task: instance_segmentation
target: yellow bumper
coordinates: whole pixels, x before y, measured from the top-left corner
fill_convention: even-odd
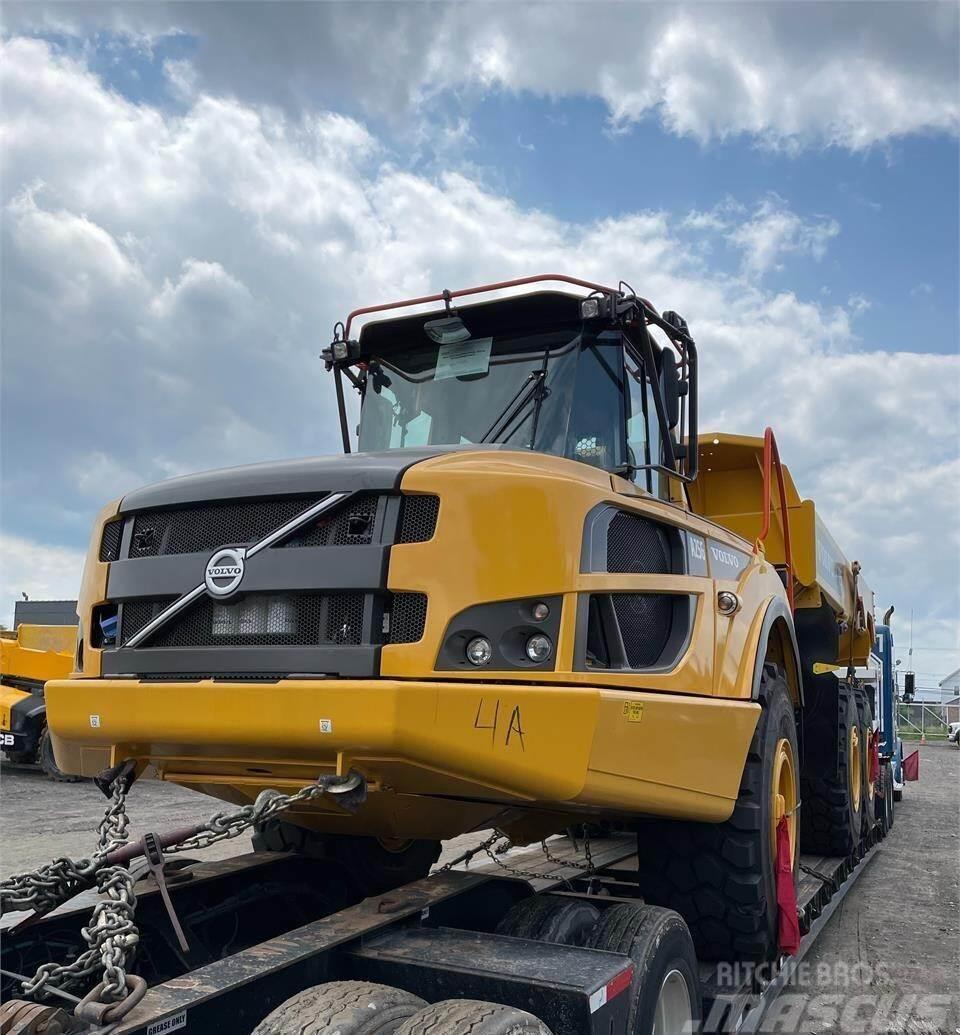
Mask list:
[[[75,679],[47,683],[47,717],[59,766],[87,776],[120,759],[132,757],[155,765],[161,777],[237,803],[249,801],[264,787],[299,787],[324,770],[358,768],[370,783],[371,799],[356,818],[335,820],[340,829],[346,821],[354,832],[414,836],[451,836],[490,821],[505,809],[572,810],[611,814],[647,813],[717,822],[729,817],[736,797],[745,757],[760,710],[756,703],[656,693],[578,687],[386,680],[352,681],[285,680],[275,683],[142,683],[130,680]],[[328,826],[329,815],[309,825]]]

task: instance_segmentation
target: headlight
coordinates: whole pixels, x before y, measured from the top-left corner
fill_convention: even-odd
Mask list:
[[[538,664],[547,661],[550,657],[552,653],[553,647],[551,640],[546,636],[542,634],[536,634],[528,639],[525,646],[525,651],[528,658],[533,662]]]
[[[488,639],[484,637],[475,637],[468,642],[466,649],[466,657],[474,666],[482,666],[489,663],[493,654],[492,647]]]

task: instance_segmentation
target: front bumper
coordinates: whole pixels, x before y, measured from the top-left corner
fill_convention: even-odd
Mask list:
[[[755,703],[669,694],[584,687],[388,680],[284,680],[272,683],[203,681],[184,683],[139,682],[134,680],[80,679],[47,683],[48,720],[59,767],[88,776],[125,757],[155,764],[161,777],[232,801],[247,802],[266,787],[286,789],[309,782],[320,771],[358,769],[368,778],[372,799],[391,798],[392,810],[373,804],[350,821],[352,832],[380,832],[381,819],[369,819],[378,830],[364,829],[365,814],[410,812],[409,836],[424,836],[436,815],[437,836],[452,836],[471,817],[464,830],[479,823],[476,809],[450,809],[451,802],[483,804],[487,816],[491,806],[629,814],[645,813],[717,822],[732,813],[747,750],[760,710]]]

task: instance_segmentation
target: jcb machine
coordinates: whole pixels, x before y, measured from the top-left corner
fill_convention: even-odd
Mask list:
[[[346,1020],[335,991],[316,989],[281,1008],[258,1031],[338,1030],[343,1033],[578,1032],[676,1031],[723,996],[710,976],[717,960],[776,966],[798,909],[804,937],[831,898],[824,867],[842,884],[876,836],[869,697],[843,676],[865,662],[874,640],[872,596],[780,463],[774,439],[697,433],[697,347],[680,315],[659,312],[631,290],[550,275],[355,310],[323,356],[334,378],[345,455],[263,464],[183,477],[132,492],[103,509],[94,529],[80,597],[81,636],[73,677],[47,685],[50,724],[60,767],[90,776],[128,762],[134,773],[151,763],[160,778],[256,810],[259,849],[298,854],[340,876],[347,902],[378,894],[377,931],[403,916],[378,949],[342,953],[313,941],[314,970],[260,987],[246,1027],[214,1024],[209,984],[203,1001],[152,989],[121,1030],[138,1031],[186,1009],[202,1031],[247,1031],[268,1009],[306,984],[336,977],[372,979],[423,997],[374,1030],[360,1006]],[[567,898],[470,891],[471,908],[455,909],[457,873],[426,877],[444,839],[493,827],[520,845],[572,828],[634,836],[626,867],[593,866]],[[801,851],[817,856],[816,879],[798,882],[798,902],[778,891],[777,864],[798,876]],[[543,991],[548,973],[586,998],[580,1014]],[[298,797],[265,820],[264,791],[292,795],[319,781],[326,793]],[[338,928],[340,942],[372,936],[369,922]],[[739,1025],[745,1015],[728,1004],[720,1024]],[[423,1003],[453,996],[472,1002],[425,1009]],[[513,1018],[523,1003],[540,1018]],[[359,795],[350,810],[336,791]]]
[[[13,631],[0,631],[0,748],[10,762],[22,764],[37,763],[50,779],[60,782],[70,782],[77,778],[62,772],[56,764],[47,726],[44,687],[47,680],[67,678],[73,669],[77,630],[74,626],[21,624]]]

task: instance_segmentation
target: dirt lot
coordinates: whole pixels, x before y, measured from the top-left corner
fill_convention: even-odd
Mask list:
[[[921,783],[908,785],[903,802],[898,805],[894,830],[839,909],[800,970],[799,980],[779,998],[771,1030],[796,1032],[863,1031],[960,1032],[960,750],[949,744],[921,748]],[[104,799],[92,784],[52,784],[34,769],[4,767],[0,784],[4,836],[0,842],[0,869],[3,875],[33,867],[61,854],[84,855],[91,850]],[[218,807],[214,801],[170,785],[144,780],[130,796],[131,835],[206,819]],[[248,837],[209,848],[203,858],[222,858],[250,850]],[[463,850],[465,838],[447,846],[444,859]]]

